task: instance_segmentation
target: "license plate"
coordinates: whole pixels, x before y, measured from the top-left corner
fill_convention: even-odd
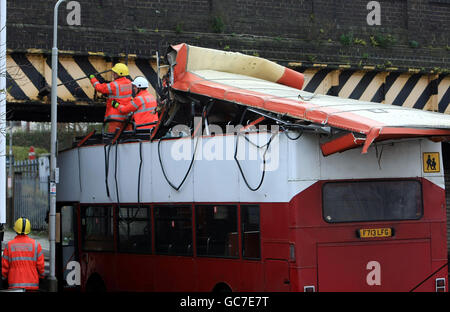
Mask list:
[[[358,233],[360,238],[377,238],[392,237],[393,235],[393,229],[391,228],[373,228],[371,229],[359,229]]]

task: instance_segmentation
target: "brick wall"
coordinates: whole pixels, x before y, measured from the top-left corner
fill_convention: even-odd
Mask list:
[[[162,53],[169,44],[184,42],[196,45],[240,51],[282,61],[318,62],[410,66],[421,68],[449,68],[450,24],[450,1],[408,0],[379,0],[381,7],[381,26],[368,26],[366,22],[368,0],[224,0],[169,0],[165,1],[133,0],[79,0],[81,7],[81,26],[68,26],[66,20],[68,10],[63,2],[59,12],[59,49],[85,53],[89,51],[102,52],[112,55],[128,52],[146,57],[153,55],[159,45]],[[50,50],[52,45],[53,6],[56,1],[40,0],[8,0],[8,48],[15,50],[34,48]],[[371,40],[371,36],[381,38],[394,38],[387,47],[376,46]],[[353,38],[352,43],[342,43],[347,38]]]

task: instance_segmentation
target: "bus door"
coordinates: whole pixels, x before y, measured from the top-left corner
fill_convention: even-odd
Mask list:
[[[57,283],[62,286],[64,290],[73,290],[79,288],[80,278],[80,270],[77,239],[77,217],[76,219],[77,204],[69,205],[60,206],[59,213],[59,228],[60,232],[59,251],[59,269],[60,274],[59,278],[61,282]]]

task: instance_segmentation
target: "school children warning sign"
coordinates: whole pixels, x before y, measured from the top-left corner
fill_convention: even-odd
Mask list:
[[[433,153],[423,153],[423,171],[426,173],[433,173],[440,172],[440,160],[438,151]]]

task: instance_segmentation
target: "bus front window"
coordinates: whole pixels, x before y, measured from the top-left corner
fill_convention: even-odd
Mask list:
[[[322,190],[323,206],[323,215],[326,222],[330,223],[368,221],[412,220],[420,219],[423,213],[422,194],[420,182],[415,180],[394,180],[390,181],[377,181],[333,182],[325,183]]]

